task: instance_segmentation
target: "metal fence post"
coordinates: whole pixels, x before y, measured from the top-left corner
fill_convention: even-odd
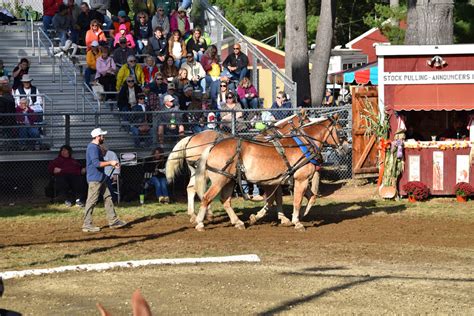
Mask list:
[[[158,124],[157,119],[158,115],[157,113],[153,113],[152,118],[152,131],[153,135],[152,136],[153,140],[153,144],[157,144],[158,140],[157,138],[158,130]]]
[[[236,133],[236,113],[233,109],[231,113],[232,116],[231,125],[231,132],[234,136]]]
[[[71,132],[70,130],[71,126],[70,123],[70,114],[66,114],[65,117],[65,144],[70,145],[70,136]]]

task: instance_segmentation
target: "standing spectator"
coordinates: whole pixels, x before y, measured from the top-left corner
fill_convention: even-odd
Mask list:
[[[113,47],[114,46],[115,47],[120,44],[119,43],[120,39],[125,38],[127,47],[131,48],[135,48],[135,42],[132,35],[127,30],[127,28],[125,24],[121,24],[119,27],[119,32],[116,34],[115,34]]]
[[[104,32],[103,31],[100,27],[99,21],[97,20],[92,20],[90,24],[90,28],[87,32],[86,34],[85,43],[87,47],[87,51],[91,49],[91,45],[93,41],[97,41],[100,45],[100,43],[106,44],[107,43],[107,39]]]
[[[109,10],[113,16],[119,15],[122,10],[125,16],[128,15],[128,14],[130,10],[128,2],[128,0],[113,0],[112,2],[111,0],[110,8]]]
[[[147,116],[145,112],[149,111],[146,106],[145,101],[145,93],[139,93],[137,97],[137,104],[131,108],[132,113],[130,116],[130,124],[131,122],[130,130],[134,138],[134,143],[136,148],[140,147],[140,143],[143,139],[145,148],[150,146],[152,142],[151,131],[152,129],[148,123]]]
[[[103,16],[98,12],[94,10],[90,10],[90,8],[87,2],[82,2],[80,6],[81,12],[77,19],[77,24],[79,28],[79,43],[86,43],[86,33],[90,30],[92,21],[95,20],[99,27],[103,22]],[[99,42],[99,40],[95,39]]]
[[[43,0],[43,28],[44,32],[46,32],[51,28],[52,22],[54,16],[57,12],[59,8],[59,7],[63,2],[63,0]]]
[[[54,16],[52,21],[52,25],[59,36],[60,40],[60,46],[64,46],[68,37],[68,35],[71,31],[73,27],[73,22],[72,17],[68,15],[69,9],[64,3],[59,6],[58,12]]]
[[[189,34],[190,30],[190,25],[186,10],[184,8],[180,7],[177,12],[174,13],[170,18],[170,31],[173,32],[177,30],[179,30],[181,35],[182,33],[183,37],[185,37]]]
[[[84,206],[85,194],[85,189],[83,177],[85,170],[77,160],[72,157],[73,149],[68,145],[62,145],[59,151],[58,157],[51,161],[48,166],[48,172],[55,177],[55,181],[56,195],[60,195],[64,194],[66,196],[65,205],[69,207],[75,202],[77,206],[82,207]]]
[[[183,60],[186,56],[187,52],[186,50],[186,46],[184,40],[182,39],[180,31],[176,30],[172,32],[172,36],[170,38],[168,42],[168,52],[174,59],[176,67],[179,69],[182,63],[182,58]]]
[[[201,88],[203,93],[206,91],[206,83],[205,78],[206,74],[201,64],[195,60],[192,52],[188,52],[186,56],[186,62],[182,64],[181,69],[186,69],[188,73],[188,79],[193,86],[193,87],[197,89]]]
[[[5,68],[3,60],[0,59],[0,77],[7,76],[5,77],[10,78],[10,75],[7,69]]]
[[[11,90],[8,85],[0,85],[0,137],[11,138],[14,134],[13,132],[15,128],[14,127],[16,124],[15,115],[7,116],[1,116],[3,114],[14,114],[16,111],[14,98],[11,94]]]
[[[166,158],[163,153],[163,149],[160,147],[156,147],[153,151],[150,158],[146,159],[144,165],[144,170],[146,175],[150,175],[149,179],[145,183],[145,187],[149,186],[153,186],[155,190],[156,197],[160,203],[164,203],[166,204],[170,202],[168,190],[168,184],[166,179],[165,170]]]
[[[278,91],[276,99],[272,104],[271,109],[277,109],[280,111],[270,111],[271,115],[271,119],[275,121],[280,120],[292,115],[293,114],[291,101],[290,103],[286,97],[286,93],[282,91]],[[289,110],[284,110],[282,109],[287,109]]]
[[[114,49],[113,54],[113,59],[118,67],[122,67],[123,65],[127,63],[127,59],[129,56],[133,56],[135,55],[135,51],[133,48],[127,47],[127,40],[124,36],[119,39],[119,46]]]
[[[93,226],[92,221],[92,216],[94,209],[99,199],[100,195],[103,195],[104,204],[108,222],[110,228],[119,228],[127,225],[117,217],[114,207],[111,194],[106,182],[106,176],[104,172],[104,166],[120,167],[119,162],[115,160],[105,161],[100,147],[104,142],[107,131],[104,131],[100,128],[96,128],[91,132],[92,140],[87,147],[86,154],[86,170],[88,186],[88,194],[84,214],[84,219],[82,229],[83,232],[99,232],[101,227]]]
[[[109,48],[105,46],[100,47],[101,56],[97,59],[96,66],[96,74],[95,79],[98,79],[99,83],[104,87],[104,91],[116,91],[116,66],[114,60],[110,57],[109,52]],[[114,99],[113,95],[109,94],[106,94],[106,99]]]
[[[105,25],[104,28],[106,30],[110,30],[112,26],[112,21],[107,15],[107,11],[110,7],[110,2],[113,1],[117,1],[115,0],[89,0],[90,2],[90,6],[91,10],[95,10],[103,16],[103,21]]]
[[[237,89],[237,93],[239,97],[240,102],[245,110],[249,108],[253,109],[257,109],[259,105],[258,100],[258,94],[256,89],[251,83],[249,79],[250,78],[244,77],[240,82]]]
[[[152,18],[152,29],[156,31],[156,27],[161,27],[161,31],[164,37],[167,37],[170,31],[170,24],[168,16],[165,14],[164,9],[162,6],[158,6],[157,8],[156,6],[156,13]]]
[[[120,33],[119,29],[120,25],[124,24],[126,28],[126,32],[129,33],[132,31],[132,24],[130,19],[125,11],[119,11],[117,17],[115,17],[114,16],[112,25],[113,27],[110,31],[110,33],[111,37],[115,37],[116,34]]]
[[[14,80],[12,88],[12,90],[15,90],[22,86],[21,80],[23,75],[28,74],[29,70],[30,64],[29,60],[26,58],[21,58],[20,62],[18,64],[13,70],[12,75]]]
[[[116,91],[120,91],[120,89],[127,77],[132,76],[137,84],[143,87],[144,81],[144,75],[142,67],[138,63],[137,65],[137,60],[135,56],[129,56],[127,59],[127,64],[123,65],[120,69],[117,75]]]
[[[144,83],[147,84],[152,82],[155,76],[159,71],[158,67],[156,65],[155,60],[156,59],[151,56],[149,56],[145,58],[145,63],[143,66],[144,79]]]
[[[164,142],[165,136],[170,136],[175,138],[179,135],[184,135],[184,127],[182,124],[182,118],[179,112],[179,107],[172,102],[176,99],[171,95],[166,95],[164,98],[162,113],[160,113],[160,124],[158,127],[158,139],[161,144]]]
[[[236,80],[240,81],[248,75],[248,67],[247,69],[249,63],[248,58],[245,54],[241,52],[241,46],[238,42],[233,47],[233,54],[231,54],[224,60],[223,65],[229,72],[232,80]]]
[[[175,64],[175,60],[174,60],[173,56],[169,55],[165,57],[165,61],[161,68],[161,72],[166,80],[169,82],[173,81],[176,76],[178,76],[179,71]]]
[[[193,35],[189,40],[186,47],[188,53],[193,53],[195,61],[201,62],[201,58],[205,52],[207,48],[207,44],[205,40],[201,35],[202,35],[202,30],[198,27],[196,27],[193,31]]]
[[[41,143],[40,138],[40,132],[39,128],[34,125],[37,120],[37,116],[32,108],[28,104],[28,99],[24,97],[20,99],[19,104],[16,108],[16,122],[19,126],[18,131],[18,135],[21,140],[19,142],[23,147],[25,149],[30,149],[34,150],[34,146],[36,142]],[[30,138],[35,140],[28,141]]]
[[[138,95],[142,93],[142,89],[140,87],[136,82],[133,76],[126,77],[125,84],[121,88],[118,95],[118,101],[117,105],[121,111],[127,112],[131,110],[137,103],[137,99]]]
[[[142,11],[137,14],[138,21],[135,24],[134,31],[134,35],[136,42],[136,46],[138,46],[138,53],[141,55],[148,43],[148,39],[153,36],[152,26],[147,13]]]
[[[99,44],[96,40],[91,43],[91,50],[89,50],[86,54],[86,60],[87,66],[84,72],[84,80],[86,84],[90,87],[90,82],[91,76],[96,74],[96,68],[97,60],[100,56],[101,54],[99,48]]]
[[[158,26],[154,28],[154,36],[150,37],[147,47],[147,53],[155,58],[157,64],[162,65],[164,62],[168,47],[167,48],[168,42],[165,37],[162,27]]]

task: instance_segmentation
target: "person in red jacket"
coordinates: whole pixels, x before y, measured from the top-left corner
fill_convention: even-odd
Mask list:
[[[63,0],[43,0],[43,30],[46,32],[50,29],[52,24],[52,20],[54,16],[58,11],[59,5],[63,4]]]
[[[68,145],[62,145],[59,151],[58,157],[51,161],[48,166],[48,172],[55,177],[55,181],[56,195],[60,195],[62,194],[66,195],[66,199],[65,203],[68,207],[72,206],[74,200],[76,205],[82,207],[84,206],[85,190],[85,184],[83,175],[85,174],[85,169],[77,160],[72,157],[73,149]]]

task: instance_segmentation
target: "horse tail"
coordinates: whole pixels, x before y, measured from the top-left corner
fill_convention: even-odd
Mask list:
[[[195,190],[201,199],[204,194],[206,190],[207,186],[206,168],[207,160],[209,156],[210,152],[213,147],[209,145],[209,147],[205,149],[201,155],[200,159],[198,160],[198,164],[195,175]]]
[[[186,147],[190,140],[191,136],[187,136],[179,141],[173,148],[168,157],[166,164],[166,176],[168,183],[172,183],[178,172],[181,169],[186,158]]]

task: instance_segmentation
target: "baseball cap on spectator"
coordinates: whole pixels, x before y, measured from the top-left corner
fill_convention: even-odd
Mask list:
[[[173,96],[169,95],[166,95],[164,98],[164,102],[170,102],[175,100]]]
[[[192,91],[194,90],[192,86],[192,85],[187,84],[187,85],[184,86],[183,91],[184,92],[188,91]]]
[[[125,11],[124,10],[120,10],[118,13],[118,16],[121,17],[126,17],[127,15]]]
[[[107,133],[107,131],[105,131],[100,128],[97,128],[93,130],[92,129],[91,134],[92,138],[94,138],[101,135],[106,135]]]
[[[176,89],[175,84],[171,82],[172,83],[168,83],[167,87],[168,89],[172,89],[175,90]]]
[[[179,7],[178,10],[178,12],[186,12],[186,9],[183,7]]]
[[[194,57],[194,56],[192,52],[188,52],[186,55],[186,57]]]
[[[98,47],[99,45],[98,41],[94,40],[93,42],[92,40],[91,46],[94,47]]]
[[[127,39],[124,37],[120,37],[119,39],[119,43],[127,43]]]

